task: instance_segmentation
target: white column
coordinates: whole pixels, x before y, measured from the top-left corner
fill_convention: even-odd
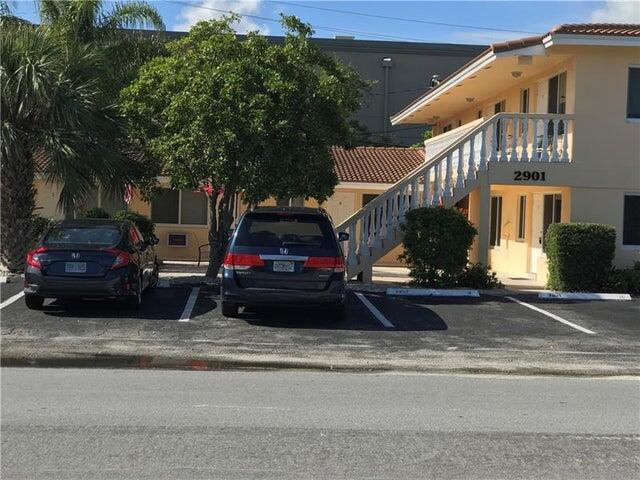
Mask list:
[[[569,122],[566,118],[562,120],[564,128],[563,130],[562,147],[562,155],[560,161],[563,162],[569,162],[568,147]]]

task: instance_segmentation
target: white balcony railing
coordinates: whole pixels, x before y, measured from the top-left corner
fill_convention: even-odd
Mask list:
[[[361,209],[337,226],[336,230],[349,232],[349,240],[346,248],[347,266],[350,278],[361,271],[363,266],[374,262],[400,242],[398,231],[408,210],[419,206],[452,205],[454,199],[467,192],[469,182],[476,179],[477,173],[488,169],[492,163],[510,162],[527,163],[571,163],[571,149],[569,138],[572,134],[573,120],[572,115],[556,114],[499,113],[479,124],[452,144],[443,149]]]

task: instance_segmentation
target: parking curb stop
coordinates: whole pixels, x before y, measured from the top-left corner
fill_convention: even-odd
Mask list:
[[[551,300],[598,300],[621,301],[628,301],[633,300],[629,294],[613,293],[602,293],[580,292],[542,292],[538,294],[538,299]]]
[[[448,297],[480,297],[480,294],[478,290],[464,289],[437,289],[415,288],[387,288],[386,293],[387,295],[396,296],[425,296]]]

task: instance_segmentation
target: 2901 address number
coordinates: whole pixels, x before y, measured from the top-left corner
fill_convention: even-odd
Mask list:
[[[528,171],[514,171],[514,181],[546,181],[545,176],[546,172],[532,171],[534,172]]]

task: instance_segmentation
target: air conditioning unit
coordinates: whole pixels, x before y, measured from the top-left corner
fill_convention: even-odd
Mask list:
[[[187,247],[187,233],[169,233],[167,237],[167,245],[174,247]]]

